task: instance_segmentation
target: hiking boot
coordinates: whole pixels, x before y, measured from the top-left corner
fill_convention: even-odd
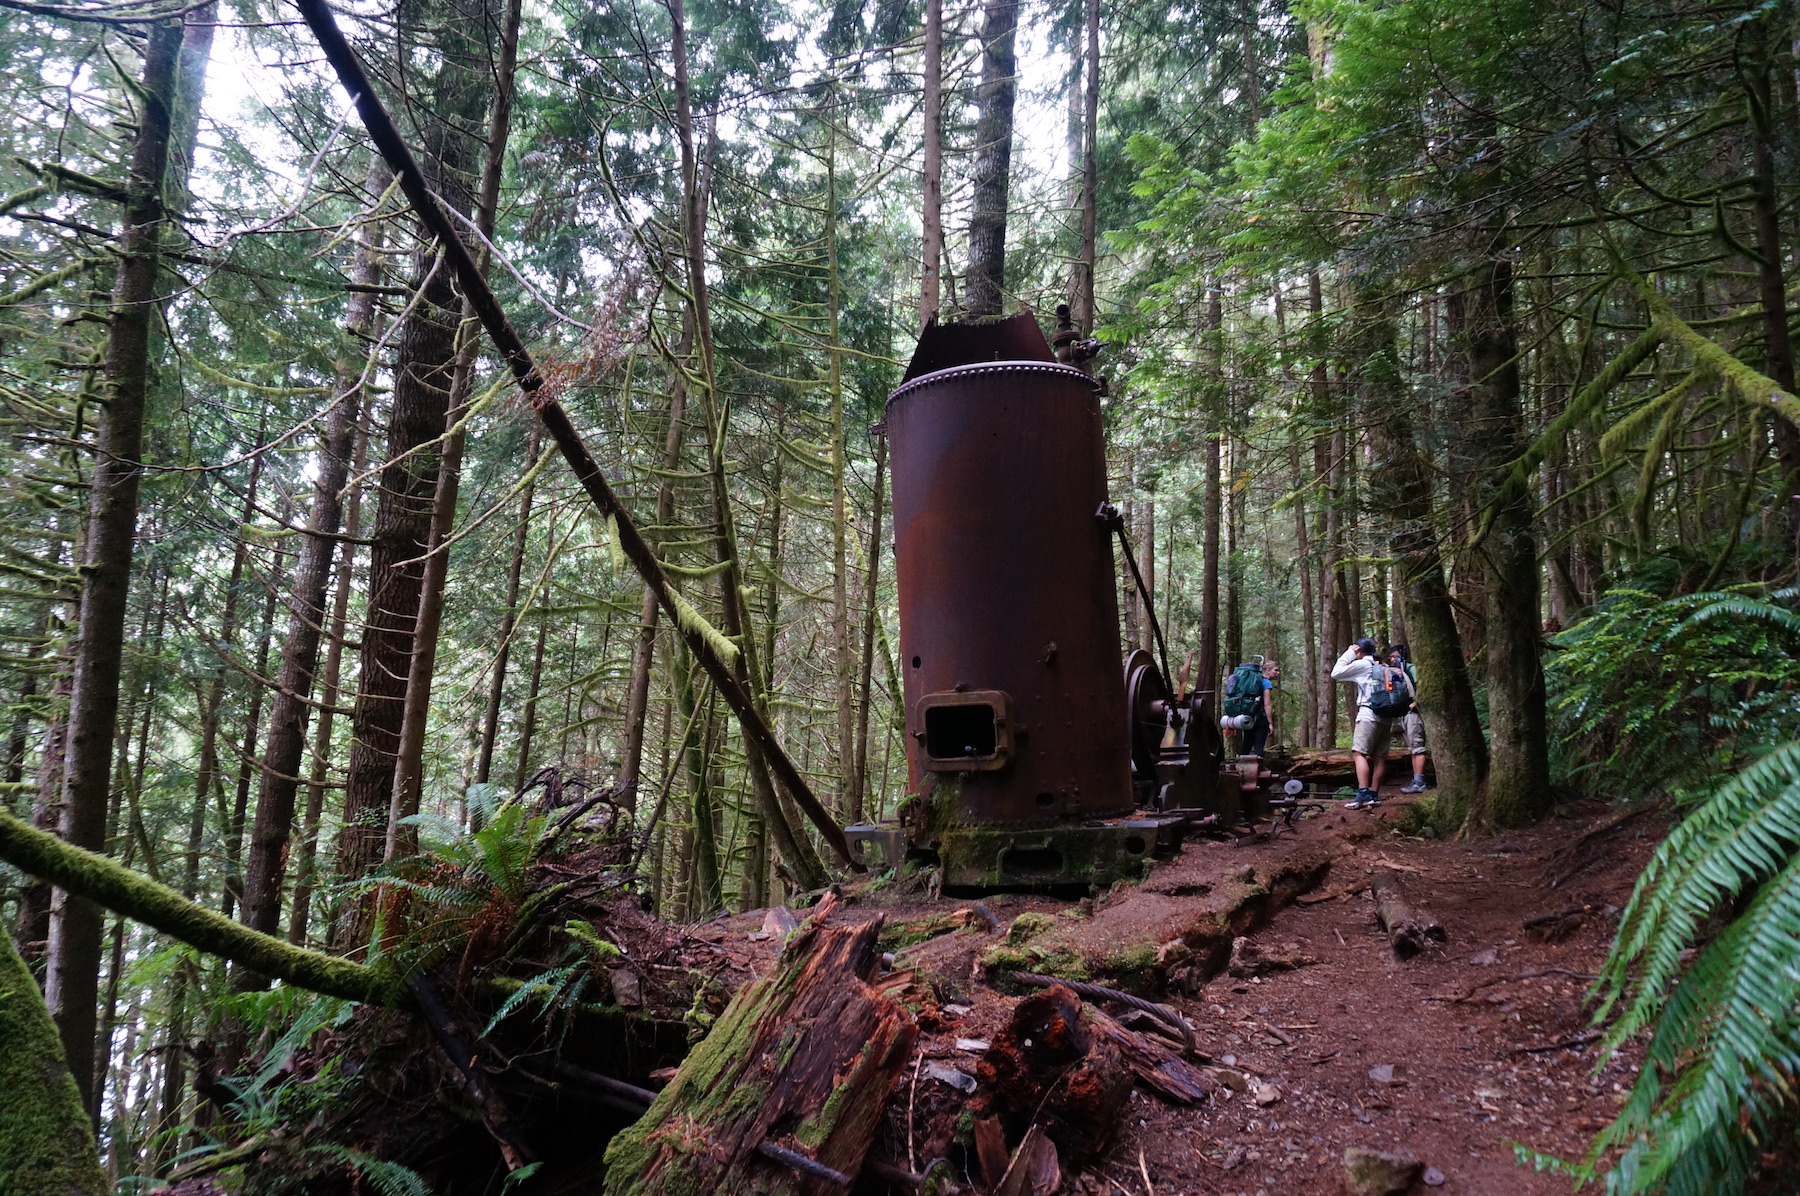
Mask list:
[[[1376,804],[1377,798],[1373,791],[1365,788],[1359,788],[1354,799],[1346,804],[1345,809],[1361,809]]]
[[[1415,777],[1411,782],[1399,789],[1399,792],[1403,794],[1417,794],[1426,792],[1428,787],[1423,778]]]

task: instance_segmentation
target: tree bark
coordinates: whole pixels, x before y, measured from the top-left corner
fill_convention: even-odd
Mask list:
[[[403,820],[420,811],[423,794],[423,752],[444,606],[449,554],[446,546],[456,513],[463,456],[467,439],[466,419],[481,339],[475,310],[465,298],[447,415],[447,427],[434,492],[417,616],[414,625],[383,855],[387,861],[416,850],[417,834]],[[487,116],[486,156],[471,211],[482,242],[475,249],[476,268],[485,275],[490,256],[487,246],[494,232],[504,156],[510,131],[521,0],[507,0],[507,10],[499,32],[500,54],[492,69],[494,89]]]
[[[330,763],[333,731],[341,689],[342,658],[348,618],[348,605],[353,579],[357,537],[361,524],[362,486],[355,487],[348,495],[343,516],[344,538],[339,555],[325,663],[319,679],[320,712],[315,731],[307,788],[307,800],[297,860],[288,934],[289,941],[298,947],[307,945],[313,894],[316,888],[317,848]],[[366,419],[358,428],[352,471],[359,476],[365,470],[369,437]]]
[[[1765,372],[1791,394],[1796,391],[1796,363],[1790,331],[1785,285],[1785,256],[1781,232],[1779,187],[1775,159],[1778,102],[1766,64],[1760,78],[1746,88],[1750,108],[1752,132],[1753,202],[1752,212],[1757,254],[1758,287],[1764,335]],[[1786,500],[1786,515],[1796,568],[1800,570],[1800,430],[1783,418],[1770,418],[1782,478],[1781,491]]]
[[[1071,288],[1071,320],[1082,336],[1091,336],[1096,322],[1095,274],[1097,264],[1098,208],[1098,177],[1097,146],[1100,85],[1100,21],[1098,0],[1086,0],[1084,14],[1085,36],[1084,72],[1085,78],[1082,114],[1080,214],[1080,241]]]
[[[841,292],[838,258],[838,202],[836,122],[827,109],[828,145],[826,169],[825,262],[828,278],[827,354],[832,486],[833,616],[832,627],[837,733],[831,757],[837,771],[838,817],[849,824],[863,821],[861,794],[855,778],[854,736],[855,718],[855,657],[851,634],[848,546],[850,513],[846,479],[847,471],[840,312]]]
[[[307,724],[326,616],[325,598],[344,512],[344,500],[361,414],[362,390],[360,360],[353,356],[338,365],[333,407],[319,451],[319,466],[307,532],[303,536],[290,599],[288,624],[277,679],[245,873],[244,923],[265,934],[276,934],[280,922],[282,886],[305,748]],[[362,242],[352,276],[355,283],[372,289],[381,277],[379,232]],[[366,336],[373,322],[374,291],[365,290],[352,292],[345,326],[351,340]],[[367,184],[378,195],[387,187],[387,171],[373,170]],[[248,987],[262,987],[255,977],[239,978]]]
[[[1434,821],[1441,829],[1456,830],[1479,789],[1488,757],[1445,579],[1433,520],[1430,467],[1416,441],[1401,375],[1391,316],[1373,299],[1359,306],[1379,313],[1368,321],[1359,373],[1364,380],[1363,406],[1376,459],[1370,487],[1373,504],[1383,513],[1412,657],[1418,672],[1417,703],[1428,731],[1438,793]]]
[[[1487,785],[1470,808],[1469,821],[1474,828],[1517,826],[1534,820],[1550,809],[1545,680],[1542,668],[1539,580],[1530,491],[1522,488],[1501,500],[1480,553],[1486,603],[1486,665],[1490,750]],[[1511,268],[1496,239],[1487,258],[1473,272],[1465,310],[1470,376],[1470,411],[1484,470],[1481,483],[1489,496],[1495,493],[1525,447]]]
[[[1222,339],[1223,310],[1221,289],[1216,283],[1209,288],[1208,305],[1203,329],[1208,375],[1205,381],[1211,397],[1201,416],[1211,426],[1202,428],[1203,445],[1203,505],[1201,617],[1198,682],[1194,688],[1215,693],[1212,709],[1214,718],[1222,712],[1222,667],[1220,657],[1220,550],[1222,503],[1221,445],[1218,433],[1219,411],[1225,384]]]
[[[105,1196],[113,1190],[100,1164],[91,1122],[81,1092],[65,1060],[57,1030],[30,971],[5,932],[0,932],[0,1042],[6,1045],[0,1052],[0,1160],[4,1160],[6,1191],[18,1193],[54,1193],[58,1196]]]
[[[143,435],[152,367],[151,354],[159,303],[160,243],[165,217],[163,201],[171,137],[171,115],[183,25],[168,21],[152,24],[145,48],[137,117],[103,372],[104,404],[90,485],[86,561],[70,704],[61,832],[70,843],[95,850],[103,845],[115,721],[118,713],[125,619],[136,532]],[[46,994],[69,1060],[92,1059],[102,928],[100,911],[86,902],[53,894]],[[91,1068],[73,1068],[83,1104],[91,1114],[97,1111]]]
[[[937,318],[940,308],[944,242],[942,219],[942,36],[943,0],[926,0],[922,73],[922,118],[923,126],[921,291],[919,324],[921,328]]]
[[[885,468],[887,451],[886,436],[882,434],[876,437],[874,489],[871,512],[871,524],[865,563],[863,620],[857,715],[857,737],[853,780],[856,787],[856,808],[860,817],[867,817],[868,776],[870,720],[873,704],[873,658],[879,599],[878,587],[882,554],[881,533],[883,518]],[[874,817],[881,817],[878,806]]]
[[[1404,961],[1419,955],[1432,943],[1441,944],[1447,941],[1447,934],[1435,916],[1411,903],[1399,875],[1391,870],[1375,873],[1370,883],[1371,893],[1377,904],[1377,921],[1389,937],[1390,947],[1396,959]]]
[[[259,680],[253,683],[241,742],[238,749],[239,765],[233,805],[227,816],[225,840],[226,874],[220,909],[228,918],[233,915],[244,894],[243,845],[251,781],[257,770],[257,747],[261,732],[265,688]],[[277,548],[269,579],[254,670],[258,678],[267,676],[275,616],[283,581],[281,558]],[[289,509],[284,504],[282,522],[287,523]]]
[[[965,314],[974,318],[998,316],[1002,313],[1005,290],[1005,258],[1011,153],[1017,80],[1015,41],[1019,0],[984,0],[983,65],[977,96],[978,114],[975,138],[968,267],[963,295]]]
[[[1318,553],[1319,584],[1314,595],[1321,604],[1319,624],[1320,651],[1312,680],[1319,692],[1318,720],[1312,745],[1327,748],[1336,747],[1338,715],[1337,685],[1324,674],[1324,661],[1334,658],[1350,637],[1337,602],[1335,547],[1339,532],[1330,479],[1332,474],[1330,434],[1321,432],[1313,436],[1314,482],[1322,492],[1322,545]],[[1309,378],[1310,397],[1314,420],[1322,427],[1334,422],[1327,360],[1329,346],[1324,325],[1323,287],[1319,271],[1313,270],[1308,275],[1308,294],[1313,362]]]
[[[352,745],[338,853],[338,875],[346,880],[366,876],[383,858],[413,650],[445,432],[456,369],[459,304],[450,271],[427,258],[419,263],[421,295],[401,331],[388,422],[386,450],[371,538],[370,582],[360,658],[358,692],[352,716]],[[426,184],[452,206],[467,207],[468,134],[482,109],[469,62],[447,52],[434,81],[430,109],[436,115],[427,127]],[[338,925],[332,941],[341,948],[364,937],[367,900]]]
[[[726,430],[719,411],[705,264],[705,209],[695,154],[683,0],[669,0],[674,44],[677,134],[680,142],[686,217],[685,234],[687,278],[692,301],[709,440],[709,477],[717,558],[722,566],[720,580],[724,633],[740,646],[733,667],[735,677],[766,722],[766,698],[750,680],[755,676],[754,638],[747,634],[740,561],[727,484],[724,438]],[[791,822],[774,792],[762,742],[746,729],[742,741],[752,782],[776,848],[800,882],[809,889],[822,886],[826,877],[824,866],[804,836]]]
[[[503,609],[497,636],[498,641],[481,728],[479,751],[474,775],[475,785],[489,784],[513,638],[519,623],[518,600],[535,490],[535,480],[531,479],[521,488],[517,520],[508,570]],[[625,789],[627,805],[634,805],[637,763],[641,756],[642,718],[636,720],[635,752],[633,746],[631,706],[628,702],[626,717],[626,744],[619,782]],[[534,424],[527,448],[527,469],[535,469],[541,446],[541,428]],[[632,695],[636,694],[634,666]],[[655,610],[653,594],[650,608],[653,616]]]

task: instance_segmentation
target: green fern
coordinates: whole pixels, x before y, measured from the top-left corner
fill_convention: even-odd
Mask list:
[[[315,1147],[316,1152],[354,1169],[361,1178],[367,1181],[380,1196],[436,1196],[429,1184],[414,1171],[401,1165],[378,1159],[365,1153],[333,1144]]]
[[[1565,663],[1565,677],[1586,677],[1562,693],[1564,715],[1593,730],[1609,719],[1615,751],[1679,733],[1667,720],[1687,717],[1715,772],[1760,751],[1743,771],[1673,792],[1692,812],[1669,833],[1640,875],[1595,990],[1597,1023],[1610,1021],[1603,1055],[1648,1032],[1646,1055],[1623,1109],[1578,1165],[1522,1151],[1521,1160],[1589,1183],[1613,1159],[1603,1176],[1608,1193],[1711,1196],[1743,1189],[1774,1121],[1794,1107],[1794,1076],[1800,1072],[1800,703],[1795,702],[1794,661],[1800,647],[1800,618],[1786,590],[1769,600],[1741,591],[1663,598],[1637,593],[1624,595],[1573,636],[1579,661]],[[1601,681],[1603,657],[1617,652],[1615,677]],[[1629,696],[1625,709],[1608,709],[1608,697]]]

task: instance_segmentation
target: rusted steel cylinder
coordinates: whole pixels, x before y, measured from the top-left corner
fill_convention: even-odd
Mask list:
[[[925,373],[895,390],[887,405],[909,772],[915,792],[927,772],[962,774],[957,820],[970,825],[1052,826],[1127,814],[1134,809],[1112,545],[1095,512],[1106,499],[1104,441],[1097,385],[1082,371],[1047,361],[988,361]]]

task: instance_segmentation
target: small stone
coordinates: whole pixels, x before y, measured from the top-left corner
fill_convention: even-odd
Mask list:
[[[991,1047],[988,1040],[969,1038],[959,1038],[954,1041],[957,1050],[973,1053],[985,1052]]]
[[[798,928],[799,921],[793,911],[784,906],[771,908],[766,912],[762,927],[763,932],[772,936],[783,936]]]
[[[1392,1086],[1404,1084],[1404,1068],[1394,1064],[1382,1064],[1370,1069],[1368,1073],[1370,1079],[1378,1084]]]
[[[1348,1147],[1343,1154],[1345,1189],[1347,1196],[1395,1196],[1406,1191],[1420,1175],[1423,1168],[1419,1159],[1408,1151],[1380,1151],[1358,1147]]]
[[[1252,1092],[1253,1098],[1258,1105],[1267,1107],[1276,1103],[1282,1098],[1279,1089],[1269,1084],[1256,1084]]]
[[[1498,961],[1498,953],[1496,948],[1488,948],[1470,957],[1467,962],[1469,966],[1480,967],[1494,966]]]
[[[1444,1185],[1447,1177],[1438,1169],[1434,1167],[1427,1167],[1420,1178],[1426,1186],[1437,1187]]]
[[[966,1094],[974,1092],[978,1083],[975,1078],[955,1067],[939,1062],[933,1061],[926,1066],[924,1070],[927,1077],[938,1080]]]
[[[642,979],[638,974],[629,968],[617,968],[610,971],[609,976],[615,1001],[622,1007],[634,1008],[643,1006]]]
[[[1242,1074],[1227,1068],[1210,1069],[1209,1074],[1219,1083],[1232,1091],[1240,1093],[1247,1093],[1250,1089],[1249,1082]]]
[[[964,1003],[952,1002],[941,1006],[942,1011],[947,1014],[959,1018],[968,1015],[972,1010],[972,1006]]]

